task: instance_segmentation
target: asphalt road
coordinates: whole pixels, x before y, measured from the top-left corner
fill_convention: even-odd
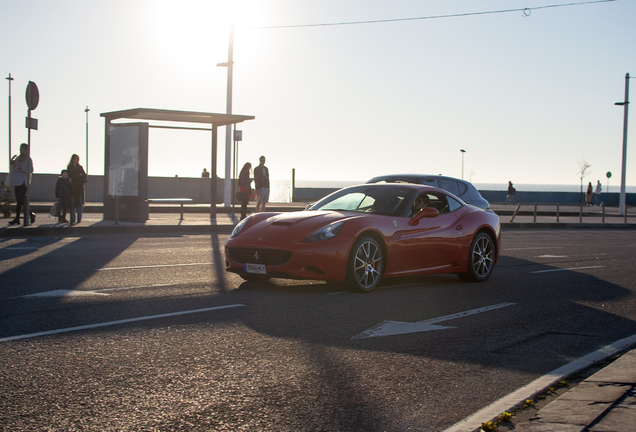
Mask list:
[[[600,230],[512,230],[504,232],[501,258],[491,279],[483,284],[464,283],[451,274],[388,281],[371,294],[353,294],[339,285],[317,282],[274,280],[260,287],[223,272],[225,235],[160,236],[98,236],[75,238],[0,239],[0,430],[227,431],[440,431],[557,367],[619,339],[636,333],[636,230]]]

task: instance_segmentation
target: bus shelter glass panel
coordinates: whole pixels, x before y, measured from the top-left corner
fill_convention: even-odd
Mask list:
[[[140,131],[138,125],[112,125],[109,132],[110,136],[109,163],[109,179],[108,190],[110,196],[139,196],[140,145]]]

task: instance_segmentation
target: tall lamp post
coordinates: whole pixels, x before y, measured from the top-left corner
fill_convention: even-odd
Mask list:
[[[623,106],[624,108],[623,142],[622,151],[622,162],[621,181],[619,207],[619,214],[623,216],[626,214],[626,192],[625,188],[626,178],[626,167],[627,145],[628,117],[629,91],[629,82],[630,76],[628,72],[625,77],[625,96],[624,101],[615,103],[615,105]]]
[[[225,166],[224,197],[224,205],[228,208],[231,204],[232,187],[231,170],[232,135],[232,125],[228,124],[226,127]],[[226,114],[232,114],[232,87],[233,65],[233,25],[231,25],[229,36],[228,58],[227,62],[217,64],[218,67],[227,67],[227,89],[226,110]],[[213,179],[212,185],[215,186],[216,179]]]
[[[88,163],[89,165],[88,158],[89,153],[88,144],[88,129],[89,131],[88,123],[88,113],[90,110],[87,105],[85,110],[86,116],[86,157],[85,161],[86,167],[86,174],[88,174]]]
[[[461,178],[463,181],[464,177],[464,155],[466,152],[464,149],[460,149],[460,151],[462,154],[462,174]]]
[[[9,81],[9,83],[8,110],[8,148],[9,164],[10,164],[11,156],[11,82],[15,79],[13,78],[12,78],[10,72],[8,77],[5,78]],[[10,171],[10,165],[9,166],[9,173]],[[9,186],[11,185],[6,185]]]

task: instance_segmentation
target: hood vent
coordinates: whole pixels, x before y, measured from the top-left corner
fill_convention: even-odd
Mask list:
[[[274,222],[273,221],[272,226],[292,226],[292,223],[290,222]]]

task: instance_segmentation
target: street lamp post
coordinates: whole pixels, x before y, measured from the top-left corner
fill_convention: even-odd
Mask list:
[[[627,145],[628,117],[629,93],[629,82],[630,76],[628,72],[625,77],[625,96],[624,101],[615,103],[615,105],[623,106],[624,108],[623,142],[622,151],[622,162],[621,181],[619,207],[619,214],[623,216],[626,214],[626,192],[625,188],[626,178],[626,167]]]
[[[232,187],[231,170],[232,134],[232,125],[228,124],[226,127],[225,166],[224,195],[224,206],[229,207],[231,204]],[[233,24],[230,26],[228,55],[228,61],[225,63],[218,63],[217,67],[227,67],[228,72],[227,77],[227,88],[226,111],[228,115],[232,114],[232,88],[233,66]],[[213,179],[213,187],[214,187],[216,179]]]
[[[11,156],[11,139],[12,141],[11,134],[11,82],[15,79],[13,78],[12,78],[10,72],[8,77],[5,78],[9,81],[9,83],[8,110],[8,148],[9,164],[10,164]],[[9,166],[9,171],[7,172],[10,172],[10,165]],[[5,186],[9,186],[11,185],[7,185]]]
[[[460,149],[460,151],[462,154],[462,174],[461,178],[463,181],[464,177],[464,155],[466,152],[464,149]]]
[[[88,157],[89,153],[88,142],[88,129],[89,131],[88,122],[88,113],[90,110],[87,105],[85,110],[86,116],[86,157],[85,161],[86,169],[86,174],[88,174],[88,163],[89,165]]]

